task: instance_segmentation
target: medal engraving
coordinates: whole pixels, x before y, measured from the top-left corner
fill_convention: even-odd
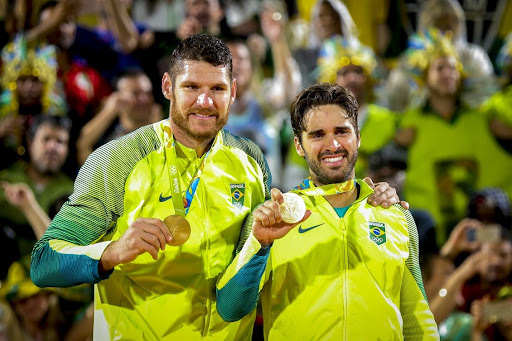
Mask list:
[[[288,192],[283,194],[284,198],[284,203],[280,205],[280,211],[282,220],[287,223],[295,223],[299,221],[304,217],[306,210],[306,206],[302,198],[297,194]]]

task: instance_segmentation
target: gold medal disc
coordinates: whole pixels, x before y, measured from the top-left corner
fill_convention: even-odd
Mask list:
[[[184,244],[189,238],[191,233],[190,223],[183,216],[177,215],[170,215],[164,219],[164,222],[168,228],[173,238],[169,245],[174,246],[180,246]]]

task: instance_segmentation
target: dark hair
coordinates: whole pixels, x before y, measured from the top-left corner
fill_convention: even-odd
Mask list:
[[[512,215],[510,201],[506,192],[500,188],[493,187],[489,187],[480,190],[471,196],[467,208],[467,217],[469,218],[481,220],[489,220],[502,226],[507,229],[512,229]],[[481,207],[488,206],[493,209],[492,213],[488,216],[482,216]],[[486,211],[485,214],[489,214]]]
[[[51,9],[55,7],[59,4],[59,1],[51,0],[44,3],[44,4],[40,6],[39,11],[38,9],[39,17],[40,17],[42,12],[47,9]]]
[[[70,133],[71,129],[72,122],[69,118],[64,116],[48,115],[39,115],[34,117],[27,132],[27,135],[30,141],[34,137],[40,127],[45,124],[58,128],[63,129]]]
[[[332,104],[341,107],[346,113],[346,118],[353,124],[356,134],[359,134],[357,121],[358,111],[358,104],[356,99],[351,93],[341,86],[329,83],[319,83],[303,90],[294,100],[290,107],[291,122],[294,133],[301,142],[301,132],[306,131],[305,122],[305,117],[311,110],[320,106]]]
[[[204,61],[214,66],[218,66],[222,65],[227,67],[229,80],[232,80],[232,57],[229,49],[225,43],[219,39],[211,35],[202,33],[200,34],[193,35],[181,41],[172,53],[169,64],[169,73],[174,84],[177,75],[181,73],[183,69],[185,61]]]
[[[112,82],[112,85],[113,89],[118,90],[118,84],[121,79],[128,78],[134,78],[143,75],[147,76],[145,72],[141,68],[135,67],[130,67],[123,70],[115,76]]]

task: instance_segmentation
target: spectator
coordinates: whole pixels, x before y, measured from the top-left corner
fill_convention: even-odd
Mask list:
[[[30,127],[28,133],[28,150],[30,157],[29,163],[21,161],[0,173],[0,180],[6,181],[12,184],[25,184],[30,188],[43,211],[48,214],[52,206],[71,193],[73,189],[73,181],[61,172],[63,166],[68,154],[69,133],[71,124],[69,118],[54,116],[37,116]],[[12,205],[5,196],[4,191],[0,191],[0,219],[2,223],[2,247],[12,248],[14,253],[8,255],[15,259],[2,259],[2,270],[4,274],[11,261],[15,260],[24,255],[29,255],[36,240],[36,236],[40,234],[36,229],[36,235],[29,224],[29,220],[22,210]]]
[[[281,165],[280,144],[277,130],[271,125],[265,117],[263,107],[258,101],[256,97],[251,91],[250,87],[253,74],[249,49],[243,41],[232,41],[227,43],[233,57],[233,76],[237,81],[237,100],[231,107],[230,115],[227,123],[225,129],[238,136],[248,138],[255,142],[262,150],[268,163],[270,170],[273,175],[272,179],[274,185],[279,184]]]
[[[18,34],[15,39],[2,49],[2,72],[1,83],[3,91],[0,95],[0,140],[2,141],[3,167],[9,166],[21,156],[25,154],[26,145],[23,138],[26,130],[34,116],[41,114],[65,115],[67,111],[64,94],[59,92],[60,87],[57,81],[57,70],[55,49],[49,46],[28,44],[24,35]]]
[[[428,95],[426,103],[405,113],[400,124],[400,129],[395,137],[395,141],[402,146],[408,148],[408,160],[404,190],[404,196],[410,201],[411,206],[428,211],[436,221],[438,244],[442,244],[453,226],[464,217],[469,198],[472,193],[485,187],[498,187],[512,195],[512,187],[509,180],[509,172],[504,170],[512,166],[512,156],[496,142],[496,138],[502,136],[503,130],[512,131],[512,127],[492,116],[489,112],[470,108],[461,103],[460,96],[464,75],[456,50],[449,39],[433,29],[428,36],[422,36],[417,39],[417,49],[409,55],[409,62],[413,65],[419,77],[425,79]],[[501,131],[493,129],[495,124],[501,125]]]
[[[510,153],[512,153],[512,136],[506,128],[508,126],[512,126],[512,41],[512,32],[507,37],[503,46],[498,55],[497,62],[498,67],[501,77],[501,83],[502,89],[493,95],[485,105],[485,107],[496,119],[492,124],[492,129],[500,132],[498,139],[499,144]],[[499,124],[501,122],[506,123],[506,126]],[[509,3],[511,8],[512,12],[512,3]]]
[[[58,68],[70,108],[75,127],[79,127],[89,120],[97,109],[103,98],[111,92],[108,82],[118,73],[117,66],[119,54],[112,50],[108,44],[104,41],[93,31],[76,24],[75,13],[77,9],[73,0],[64,0],[60,2],[54,1],[47,1],[40,9],[39,24],[31,30],[34,36],[44,38],[46,42],[57,47],[58,63]]]
[[[481,299],[487,295],[492,299],[496,298],[500,290],[504,287],[512,285],[512,240],[510,231],[501,228],[501,238],[497,241],[483,243],[480,250],[488,254],[482,260],[476,268],[477,274],[466,282],[462,289],[462,293],[464,300],[463,310],[469,312],[471,304],[474,300]]]
[[[10,266],[7,278],[2,288],[2,296],[8,303],[14,314],[14,318],[7,330],[7,335],[9,340],[41,340],[46,341],[59,340],[63,340],[66,330],[65,320],[58,307],[58,300],[54,292],[47,289],[41,289],[33,284],[28,275],[30,257],[26,257],[21,261],[16,261]]]
[[[147,24],[132,20],[128,12],[128,6],[127,1],[110,0],[101,2],[100,9],[98,14],[99,22],[95,30],[101,38],[103,40],[108,43],[113,50],[119,53],[117,65],[118,73],[124,73],[126,69],[141,68],[147,74],[153,85],[153,95],[158,98],[160,91],[160,75],[158,72],[157,62],[159,58],[158,54],[158,50],[155,44],[155,34],[153,30],[149,28]]]
[[[486,52],[479,46],[467,42],[466,35],[466,20],[464,12],[457,0],[427,0],[422,5],[419,15],[419,23],[416,31],[418,35],[428,35],[431,29],[436,29],[451,40],[459,57],[459,61],[467,76],[464,82],[464,87],[461,93],[461,100],[467,105],[474,108],[479,106],[495,91],[496,87],[493,66]],[[408,74],[407,57],[416,47],[417,43],[415,36],[409,38],[408,47],[396,68],[391,71],[382,100],[384,105],[395,111],[400,112],[424,103],[428,91],[420,80]]]
[[[118,77],[115,83],[115,91],[107,98],[103,107],[81,130],[80,136],[77,141],[77,158],[81,166],[91,152],[98,147],[116,138],[120,137],[141,127],[159,121],[163,118],[163,112],[161,107],[154,102],[152,85],[149,78],[142,70],[136,69],[128,69]]]
[[[249,49],[249,44],[240,39],[227,42],[233,56],[233,74],[237,82],[237,101],[232,104],[230,117],[225,128],[236,135],[251,138],[262,148],[270,168],[274,186],[281,186],[282,172],[281,142],[279,132],[285,122],[284,109],[299,90],[301,82],[299,69],[289,50],[285,34],[286,20],[275,7],[266,3],[260,14],[261,26],[264,35],[270,44],[274,67],[272,77],[265,77],[261,80],[256,77],[255,70],[258,66]],[[260,128],[254,131],[254,127]]]
[[[309,30],[309,36],[305,47],[298,48],[292,52],[300,67],[303,81],[303,88],[316,83],[317,78],[314,72],[317,65],[317,60],[322,43],[327,39],[336,36],[342,36],[347,42],[351,46],[359,43],[357,39],[357,29],[348,10],[342,1],[334,0],[317,0],[314,5],[311,15]]]
[[[3,313],[0,319],[0,324],[6,325],[6,331],[7,340],[30,340],[53,341],[57,340],[76,341],[88,340],[92,334],[92,322],[90,318],[85,316],[74,322],[64,315],[60,307],[59,297],[55,290],[39,288],[32,283],[29,276],[30,257],[25,257],[10,266],[7,278],[0,290],[0,296],[6,303],[0,303]]]

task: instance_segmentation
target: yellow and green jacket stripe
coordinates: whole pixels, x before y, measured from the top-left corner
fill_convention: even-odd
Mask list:
[[[512,166],[512,156],[501,147],[490,129],[489,123],[492,113],[488,110],[479,110],[460,108],[451,121],[446,121],[427,106],[406,112],[401,123],[402,128],[413,128],[415,132],[415,140],[408,150],[408,161],[404,191],[404,197],[414,208],[423,209],[430,213],[436,222],[436,232],[438,244],[444,243],[451,228],[466,215],[467,204],[472,193],[486,187],[499,187],[512,196],[512,184],[510,177]]]
[[[98,263],[102,253],[111,241],[119,239],[133,221],[140,217],[148,217],[162,219],[174,213],[171,195],[169,172],[170,165],[164,149],[164,126],[168,125],[164,120],[106,144],[91,154],[78,174],[73,194],[54,219],[43,237],[36,245],[32,254],[31,279],[39,286],[70,286],[82,283],[95,283],[94,338],[98,340],[193,340],[197,339],[230,340],[250,339],[253,326],[242,322],[228,324],[216,313],[215,284],[219,276],[232,261],[244,221],[257,204],[269,197],[270,174],[261,150],[253,143],[224,131],[219,132],[205,162],[201,178],[187,216],[191,226],[191,236],[184,246],[167,248],[160,252],[156,261],[147,253],[140,255],[133,262],[116,266],[107,280],[98,274]],[[178,166],[182,177],[181,189],[185,190],[202,161],[194,151],[178,144],[177,149]]]
[[[235,320],[248,313],[249,318],[254,317],[255,295],[259,288],[263,314],[265,339],[271,340],[439,340],[437,327],[425,297],[418,260],[418,239],[416,227],[410,213],[397,204],[388,209],[369,205],[366,200],[372,192],[368,185],[358,179],[360,191],[359,197],[350,207],[343,218],[339,218],[332,206],[321,196],[314,197],[302,196],[308,209],[313,212],[311,216],[281,239],[275,240],[269,252],[262,249],[247,225],[243,228],[247,239],[240,251],[217,284],[217,299],[219,312],[226,320]]]

